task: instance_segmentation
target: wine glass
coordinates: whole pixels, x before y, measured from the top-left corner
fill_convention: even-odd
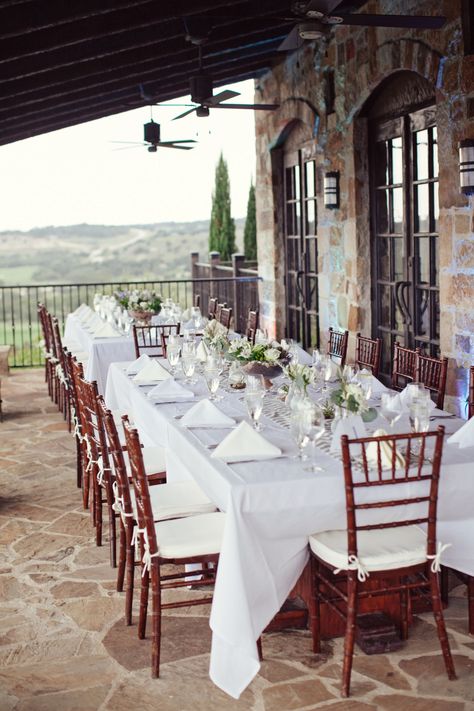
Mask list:
[[[292,411],[290,418],[290,431],[298,447],[298,453],[293,457],[302,461],[306,461],[308,457],[305,451],[309,441],[309,436],[311,429],[311,422],[310,407],[301,402]]]
[[[357,380],[367,400],[369,400],[372,394],[372,373],[365,369],[363,369],[358,372],[357,376]]]
[[[180,352],[180,348],[172,345],[168,345],[166,352],[168,361],[170,365],[172,374],[175,375],[177,366],[179,362]]]
[[[397,409],[395,401],[398,396],[397,395],[393,396],[390,392],[383,392],[381,395],[381,404],[380,413],[383,418],[388,422],[391,429],[393,429],[393,425],[399,420],[403,412],[401,407]]]
[[[188,355],[191,356],[196,356],[196,341],[194,340],[184,340],[181,347],[182,356],[183,358]]]
[[[332,376],[333,372],[333,364],[331,358],[327,354],[322,357],[323,368],[322,366],[323,383],[322,392],[325,396],[329,390],[328,384]]]
[[[244,399],[247,407],[248,413],[253,423],[253,426],[256,431],[261,431],[262,426],[259,422],[259,419],[262,413],[264,396],[266,392],[262,391],[254,390],[246,392]]]
[[[208,388],[210,393],[209,399],[213,401],[216,400],[216,394],[219,388],[220,382],[220,376],[219,372],[217,368],[212,366],[212,361],[210,365],[206,364],[204,371],[204,377]]]
[[[426,400],[416,400],[410,405],[409,416],[412,432],[420,433],[421,432],[428,432],[430,421],[430,414]],[[417,443],[415,454],[419,454],[421,440]],[[425,460],[430,461],[427,456]]]
[[[190,354],[183,354],[181,360],[181,364],[186,384],[192,384],[197,382],[193,377],[195,372],[196,364],[196,359],[194,355]]]
[[[317,405],[313,403],[310,409],[308,416],[310,420],[310,425],[308,433],[308,440],[307,447],[309,455],[310,465],[304,469],[313,473],[325,470],[317,462],[319,452],[317,447],[317,443],[325,433],[325,418],[322,409]]]

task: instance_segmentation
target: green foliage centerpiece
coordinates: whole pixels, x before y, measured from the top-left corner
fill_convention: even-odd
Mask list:
[[[161,311],[162,297],[156,291],[147,289],[137,290],[115,292],[115,296],[120,305],[128,311],[129,315],[138,321],[145,323],[149,323],[152,317]]]
[[[271,380],[281,374],[282,369],[289,361],[289,351],[276,341],[254,344],[250,343],[247,338],[241,337],[231,341],[227,354],[228,360],[235,360],[241,363],[244,371],[250,375],[263,377],[267,388],[271,387]]]
[[[203,331],[202,339],[205,344],[210,350],[214,350],[222,353],[228,350],[230,342],[228,336],[228,329],[215,319],[208,322]]]
[[[340,386],[332,392],[330,398],[332,403],[341,409],[343,413],[349,414],[359,414],[364,422],[372,422],[377,416],[377,411],[373,408],[369,407],[366,395],[360,384],[349,379],[340,370]]]

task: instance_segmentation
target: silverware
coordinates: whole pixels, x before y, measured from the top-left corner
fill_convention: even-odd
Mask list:
[[[434,416],[430,416],[430,420],[432,421],[442,419],[449,419],[457,416],[454,414],[447,414],[445,415]]]

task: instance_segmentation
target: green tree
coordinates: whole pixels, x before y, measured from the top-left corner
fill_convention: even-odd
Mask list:
[[[249,192],[247,207],[247,212],[244,230],[244,251],[247,261],[257,261],[257,243],[256,220],[256,210],[255,187],[252,181]]]
[[[230,185],[227,164],[221,152],[221,154],[216,168],[215,177],[215,186],[212,198],[212,206],[209,237],[209,251],[219,251],[222,261],[229,261],[232,254],[236,251],[235,238],[235,224],[231,214]]]

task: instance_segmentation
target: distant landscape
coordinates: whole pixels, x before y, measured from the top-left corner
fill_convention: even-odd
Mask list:
[[[209,221],[204,221],[178,223],[174,222],[145,225],[110,226],[87,224],[38,228],[26,232],[18,231],[0,232],[0,285],[17,285],[97,282],[138,280],[152,280],[185,278],[190,276],[190,252],[195,251],[199,252],[203,261],[207,259]],[[242,248],[244,219],[236,219],[236,238],[238,249]]]

